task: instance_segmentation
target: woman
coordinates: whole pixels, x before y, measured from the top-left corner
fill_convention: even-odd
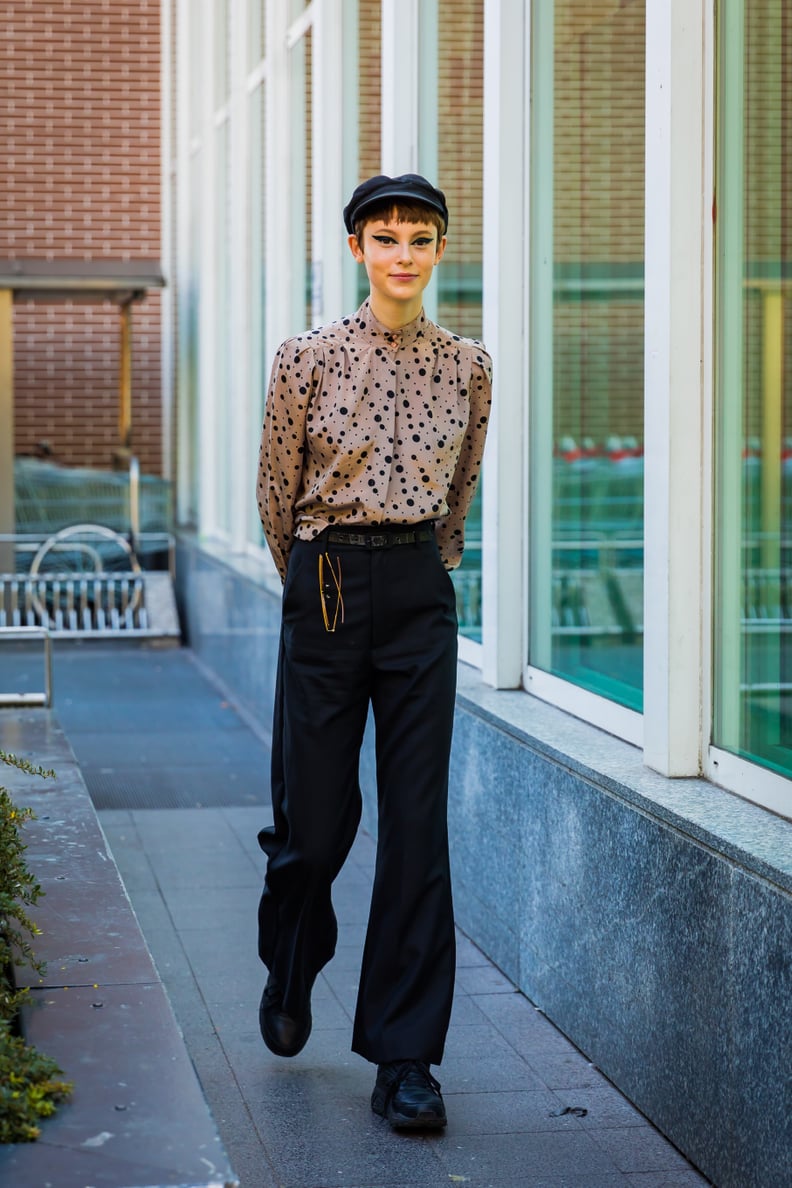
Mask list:
[[[375,722],[379,821],[375,878],[353,1033],[353,1050],[379,1067],[371,1107],[398,1128],[443,1127],[447,1119],[439,1085],[429,1070],[441,1061],[453,997],[455,953],[447,835],[448,770],[455,696],[457,623],[453,585],[447,571],[459,564],[464,546],[464,523],[478,481],[491,396],[491,360],[482,346],[434,325],[423,312],[423,293],[445,251],[448,214],[444,194],[421,176],[372,177],[357,187],[343,213],[351,252],[367,271],[371,295],[354,315],[283,342],[273,363],[262,440],[257,500],[267,540],[284,585],[281,639],[273,731],[272,786],[274,825],[258,835],[269,862],[259,912],[259,953],[269,972],[260,1008],[261,1035],[273,1053],[290,1057],[302,1049],[311,1031],[310,993],[317,974],[334,953],[337,931],[330,890],[354,840],[361,813],[358,762],[369,705]]]

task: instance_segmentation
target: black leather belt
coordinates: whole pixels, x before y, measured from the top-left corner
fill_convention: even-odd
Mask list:
[[[392,531],[378,533],[372,532],[356,532],[337,529],[327,529],[324,539],[330,544],[349,545],[373,549],[379,549],[430,541],[435,535],[432,529],[424,527],[396,532]]]

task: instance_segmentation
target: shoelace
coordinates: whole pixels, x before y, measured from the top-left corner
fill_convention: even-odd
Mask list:
[[[428,1065],[424,1062],[412,1060],[400,1062],[393,1072],[387,1091],[388,1099],[392,1098],[402,1084],[409,1083],[429,1088],[435,1093],[440,1094],[441,1087],[439,1082],[431,1075]]]

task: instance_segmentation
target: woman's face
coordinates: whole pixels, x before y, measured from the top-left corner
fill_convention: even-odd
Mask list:
[[[398,222],[379,219],[366,223],[362,235],[362,245],[354,235],[348,238],[354,258],[365,265],[370,284],[373,310],[377,314],[377,307],[397,313],[408,321],[419,313],[423,303],[423,293],[431,278],[435,266],[442,257],[446,243],[445,235],[439,241],[436,227],[427,222]]]

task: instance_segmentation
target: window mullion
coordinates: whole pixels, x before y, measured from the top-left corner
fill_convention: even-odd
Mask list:
[[[484,229],[483,240],[484,340],[495,361],[494,400],[483,473],[483,551],[482,556],[483,678],[494,687],[516,687],[520,685],[525,627],[522,587],[525,529],[522,487],[525,402],[525,294],[527,263],[520,246],[526,215],[524,207],[527,96],[515,96],[513,80],[527,76],[528,35],[525,10],[521,0],[489,0],[485,5],[485,76],[489,81],[485,93],[484,130]]]
[[[669,776],[696,775],[701,769],[704,635],[704,536],[702,525],[706,488],[703,410],[710,405],[703,384],[709,369],[702,366],[702,343],[710,341],[703,262],[707,256],[706,237],[711,234],[703,119],[705,0],[648,0],[646,9],[647,69],[646,106],[645,412],[645,546],[644,755],[646,764]]]
[[[382,0],[382,172],[391,176],[418,171],[419,115],[419,0]]]

